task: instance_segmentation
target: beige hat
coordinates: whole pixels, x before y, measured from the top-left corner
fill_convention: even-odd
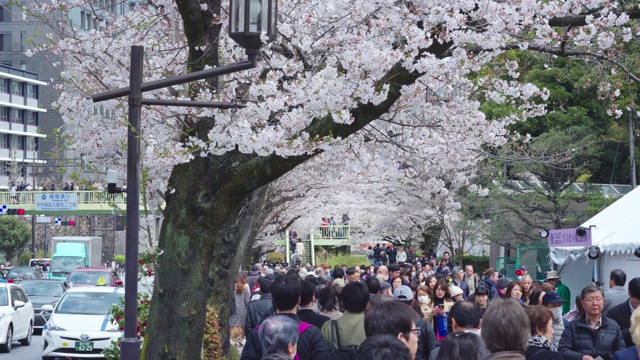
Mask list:
[[[345,283],[343,279],[338,278],[333,280],[333,286],[344,287],[345,285]]]
[[[560,277],[557,272],[558,271],[548,271],[546,274],[546,280],[556,279],[560,279]]]
[[[462,289],[460,287],[453,285],[454,286],[450,286],[450,293],[452,298],[456,296],[460,295],[464,293]]]

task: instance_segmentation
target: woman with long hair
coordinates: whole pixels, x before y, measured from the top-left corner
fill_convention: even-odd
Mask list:
[[[447,335],[447,315],[454,303],[451,298],[449,287],[443,279],[436,284],[434,294],[433,303],[434,301],[433,313],[435,314],[434,319],[434,329],[436,333],[436,339],[440,341]]]
[[[247,306],[250,300],[250,290],[248,285],[246,273],[242,272],[237,274],[234,289],[234,301],[232,311],[229,321],[230,331],[230,339],[233,346],[243,345],[243,341],[245,334],[244,328],[247,311]]]
[[[336,288],[332,286],[333,287],[325,287],[320,290],[317,304],[321,314],[327,316],[333,320],[336,320],[344,314],[339,310],[339,305],[338,292]]]
[[[433,308],[434,305],[433,300],[433,294],[431,290],[426,285],[418,286],[417,293],[417,299],[421,309],[424,319],[433,324],[433,315],[434,317]]]
[[[403,285],[403,278],[399,276],[395,278],[394,279],[391,284],[391,293],[393,293],[393,291],[401,285]]]
[[[430,275],[426,278],[425,283],[431,290],[433,292],[435,291],[435,287],[438,282],[438,280],[436,276],[434,275]]]
[[[524,292],[523,287],[521,283],[517,281],[514,281],[509,284],[505,293],[505,298],[511,298],[515,300],[519,303],[524,306],[526,306],[526,304],[522,298]]]

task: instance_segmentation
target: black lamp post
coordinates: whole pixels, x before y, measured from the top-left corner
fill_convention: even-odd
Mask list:
[[[140,360],[140,341],[137,337],[137,283],[138,261],[139,203],[139,143],[141,105],[150,105],[204,107],[229,108],[242,106],[231,103],[150,99],[146,100],[141,97],[144,92],[184,83],[241,71],[255,67],[259,50],[262,45],[261,37],[264,32],[271,41],[276,35],[277,0],[230,0],[230,37],[246,49],[247,60],[218,67],[146,83],[142,83],[144,47],[132,45],[129,87],[96,94],[91,97],[95,103],[128,95],[129,107],[129,114],[127,164],[127,224],[126,237],[125,294],[124,335],[121,344],[121,360]],[[115,192],[119,190],[116,185],[109,183],[108,192]]]

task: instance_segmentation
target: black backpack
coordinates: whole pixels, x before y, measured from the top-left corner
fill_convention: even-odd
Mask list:
[[[331,320],[331,331],[330,350],[331,356],[333,360],[352,360],[356,358],[356,353],[358,349],[357,345],[340,346],[338,326],[336,320]],[[338,344],[336,349],[335,344]]]

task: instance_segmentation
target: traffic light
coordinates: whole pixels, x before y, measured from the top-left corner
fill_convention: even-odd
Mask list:
[[[75,221],[71,220],[67,221],[61,221],[61,225],[64,226],[75,226]]]
[[[126,216],[117,215],[119,216],[115,216],[115,230],[125,230],[126,228]]]
[[[6,211],[7,215],[25,215],[25,210],[20,208],[21,209],[7,209]]]

